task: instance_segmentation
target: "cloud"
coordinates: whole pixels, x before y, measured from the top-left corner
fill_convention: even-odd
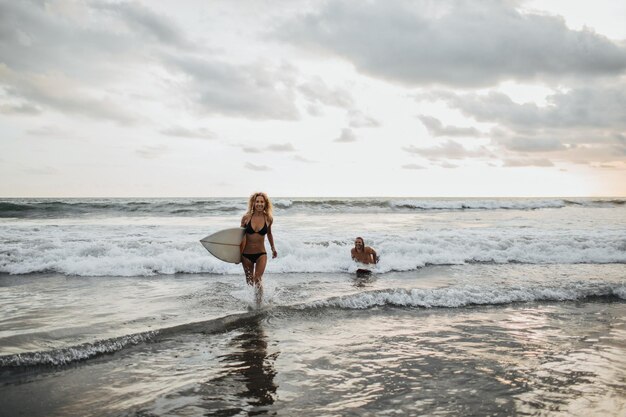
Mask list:
[[[19,104],[0,104],[0,113],[4,114],[15,115],[38,115],[42,113],[42,109],[37,106],[30,103],[23,103]]]
[[[140,63],[145,61],[146,56],[167,47],[184,48],[187,44],[181,31],[166,17],[158,15],[136,2],[113,3],[100,1],[85,2],[37,1],[0,2],[0,26],[2,30],[0,46],[0,55],[3,63],[12,69],[21,72],[64,72],[70,77],[83,80],[108,79],[121,71],[116,69],[130,62]]]
[[[151,38],[155,41],[180,47],[188,47],[189,43],[185,38],[181,30],[166,17],[158,14],[137,2],[123,2],[115,3],[100,1],[90,3],[94,9],[103,11],[119,18],[119,21],[124,23],[127,30],[130,30],[144,37]]]
[[[421,115],[417,117],[424,125],[426,127],[430,134],[436,137],[443,136],[454,137],[459,136],[468,137],[479,137],[483,135],[478,129],[471,127],[444,126],[441,121],[433,117]]]
[[[250,170],[262,172],[263,171],[269,171],[273,170],[269,167],[264,165],[256,165],[248,162],[245,164],[245,168]]]
[[[274,66],[257,62],[244,64],[227,62],[203,45],[193,43],[187,39],[185,32],[168,17],[157,13],[138,2],[112,2],[95,0],[87,2],[39,1],[0,2],[0,53],[3,72],[0,82],[0,91],[26,106],[23,110],[39,107],[73,115],[77,114],[126,124],[143,120],[134,113],[143,111],[143,106],[133,105],[133,111],[127,109],[135,91],[147,85],[159,95],[167,88],[172,100],[182,100],[194,113],[254,119],[294,120],[299,116],[294,103],[295,89],[293,78],[294,69],[286,65]]]
[[[406,152],[433,160],[448,159],[462,160],[468,158],[492,158],[493,156],[489,150],[483,146],[482,146],[477,149],[467,149],[460,144],[453,141],[449,140],[444,143],[436,147],[426,148],[417,147],[413,145],[401,148]]]
[[[45,74],[31,75],[18,73],[10,69],[5,64],[0,64],[0,86],[4,86],[6,90],[10,95],[26,101],[28,106],[42,106],[59,111],[81,115],[91,118],[111,120],[123,124],[130,124],[137,121],[138,117],[130,112],[122,109],[110,97],[103,97],[98,93],[86,90],[78,83],[60,74]]]
[[[543,158],[537,159],[505,159],[502,167],[550,167],[555,166],[550,160]]]
[[[235,65],[211,56],[200,57],[181,54],[170,55],[165,58],[166,65],[171,71],[185,76],[184,91],[185,96],[193,103],[196,110],[204,114],[210,114],[257,119],[296,120],[299,115],[294,103],[295,98],[290,70],[284,67],[272,68],[260,64],[250,65]]]
[[[540,152],[550,152],[566,150],[568,149],[557,137],[537,137],[513,135],[511,136],[504,136],[496,139],[496,142],[503,146],[507,150],[518,152],[529,152],[533,153]]]
[[[123,108],[119,95],[112,92],[109,87],[124,82],[135,69],[132,65],[145,65],[147,57],[166,47],[180,47],[183,37],[178,35],[178,41],[173,41],[175,29],[169,30],[172,41],[168,43],[166,36],[168,21],[135,3],[117,5],[101,2],[28,1],[12,2],[0,2],[0,51],[1,61],[0,88],[7,95],[23,103],[23,110],[38,108],[97,119],[111,120],[123,124],[133,123],[139,119],[133,112]],[[159,36],[154,35],[155,31],[161,31]],[[148,36],[151,29],[154,33]]]
[[[246,146],[242,147],[243,152],[248,153],[261,153],[264,151],[259,148],[253,147]]]
[[[495,124],[488,135],[492,140],[491,146],[510,155],[511,161],[526,160],[529,154],[533,154],[532,161],[546,159],[578,163],[609,162],[623,160],[626,143],[626,80],[618,79],[610,81],[601,81],[572,88],[566,91],[557,91],[547,97],[545,106],[540,106],[535,103],[516,103],[508,96],[499,92],[460,94],[449,92],[435,92],[419,97],[420,100],[443,100],[447,105],[480,122]]]
[[[305,12],[275,30],[274,37],[314,52],[330,54],[350,61],[361,73],[412,86],[435,84],[463,87],[485,87],[508,79],[529,80],[567,76],[597,76],[618,74],[626,70],[626,47],[586,29],[580,31],[568,29],[563,18],[519,11],[519,2],[491,0],[476,2],[451,0],[438,2],[397,0],[358,2],[343,0],[333,0],[322,3],[319,9]]]
[[[516,103],[507,95],[497,92],[490,92],[486,94],[477,94],[473,93],[461,95],[447,92],[431,95],[432,98],[440,98],[453,108],[457,108],[467,115],[472,117],[478,121],[485,122],[497,123],[516,128],[558,128],[589,127],[604,128],[609,127],[626,129],[626,82],[620,80],[573,88],[568,91],[555,93],[546,97],[547,105],[542,107],[534,103]]]
[[[282,144],[275,144],[269,145],[265,148],[269,151],[278,152],[292,152],[297,150],[294,147],[291,143],[286,143]]]
[[[310,160],[299,155],[294,155],[293,158],[296,161],[306,163],[317,163],[317,161]]]
[[[352,130],[353,129],[345,128],[342,131],[340,136],[334,140],[334,142],[343,143],[347,143],[354,142],[357,140],[356,136]]]
[[[66,129],[56,126],[49,125],[45,126],[36,127],[26,130],[26,132],[29,135],[43,137],[62,138],[66,139],[69,138],[76,139],[77,137],[76,133]]]
[[[373,118],[357,110],[353,109],[348,112],[349,123],[350,127],[355,128],[371,128],[380,126],[380,122]]]
[[[313,79],[298,85],[297,90],[308,100],[313,103],[342,108],[347,108],[353,105],[353,99],[350,93],[345,90],[337,88],[330,88],[319,76]]]
[[[248,145],[240,147],[244,152],[249,153],[277,152],[293,152],[297,149],[290,143],[283,143],[281,144],[271,144],[266,146],[262,148],[247,146]]]
[[[447,161],[443,161],[438,164],[438,165],[443,168],[450,169],[458,168],[459,166],[455,164],[453,164]]]
[[[182,137],[189,138],[212,139],[216,139],[216,134],[208,129],[204,128],[189,129],[184,127],[178,126],[172,126],[172,127],[161,130],[161,133],[168,136]]]

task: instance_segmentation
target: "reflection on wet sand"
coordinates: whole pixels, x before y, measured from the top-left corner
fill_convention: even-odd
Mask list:
[[[233,338],[230,343],[231,347],[230,352],[218,358],[222,366],[218,376],[202,384],[198,392],[202,397],[202,408],[211,411],[211,415],[224,416],[231,416],[246,413],[250,416],[275,414],[270,410],[270,406],[275,402],[277,386],[274,382],[276,372],[274,364],[279,352],[268,353],[268,339],[262,324],[263,314],[252,318],[241,329],[241,333]]]

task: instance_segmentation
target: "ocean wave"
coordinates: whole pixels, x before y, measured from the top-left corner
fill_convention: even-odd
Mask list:
[[[116,352],[132,346],[152,340],[158,332],[151,331],[109,339],[48,351],[22,353],[4,356],[0,356],[0,369],[5,368],[21,368],[35,366],[57,366],[87,360],[104,354],[108,354]]]
[[[195,333],[212,334],[235,330],[244,326],[250,321],[274,314],[284,317],[310,313],[315,310],[331,309],[350,310],[368,310],[387,307],[414,308],[426,309],[437,308],[460,308],[470,306],[493,306],[533,302],[591,301],[616,300],[626,300],[626,288],[624,284],[609,283],[572,282],[562,285],[542,286],[529,284],[506,287],[467,285],[431,289],[417,288],[412,289],[396,288],[362,292],[292,305],[270,306],[244,313],[237,313],[205,321],[187,323],[171,327],[47,351],[31,352],[0,356],[0,370],[21,369],[36,366],[60,366],[91,359],[106,354],[113,354],[143,343],[157,343],[175,336]]]
[[[47,219],[77,217],[92,217],[141,216],[158,217],[163,216],[186,217],[229,214],[245,212],[247,205],[244,200],[214,199],[201,200],[193,199],[176,199],[172,200],[160,199],[133,200],[127,199],[64,199],[60,200],[44,199],[12,199],[0,201],[0,218],[20,218]]]
[[[57,218],[103,216],[149,216],[198,217],[202,216],[242,214],[247,210],[247,199],[230,198],[226,199],[214,198],[212,199],[41,199],[10,199],[0,201],[0,218]],[[588,208],[625,206],[626,200],[617,198],[556,199],[538,198],[519,198],[515,199],[497,198],[490,199],[460,198],[429,199],[425,198],[370,198],[304,198],[300,199],[278,198],[273,202],[277,212],[329,212],[333,213],[354,212],[389,212],[487,210],[524,210],[557,209],[568,207],[581,207]]]
[[[146,276],[183,273],[242,274],[241,266],[222,262],[210,255],[186,230],[137,229],[135,234],[126,227],[120,227],[114,232],[107,228],[69,228],[61,233],[56,227],[46,231],[27,231],[17,228],[10,233],[4,232],[4,242],[0,250],[0,273],[23,274],[50,272],[79,276]],[[489,229],[483,230],[461,229],[454,230],[420,231],[408,232],[401,236],[391,234],[371,237],[367,242],[378,249],[380,261],[376,268],[377,273],[414,270],[431,265],[457,265],[477,263],[510,264],[626,264],[626,239],[620,230],[603,229],[587,230]],[[350,257],[351,239],[319,239],[311,238],[303,241],[295,235],[282,235],[278,248],[279,257],[268,262],[266,273],[350,273],[357,269]]]
[[[560,286],[529,286],[497,287],[474,286],[470,285],[431,289],[390,289],[367,292],[314,301],[297,307],[301,309],[335,308],[353,310],[368,309],[387,306],[393,307],[446,308],[454,308],[477,305],[498,305],[525,302],[550,301],[573,301],[587,299],[614,298],[622,300],[626,299],[626,287],[622,284],[593,284],[581,282]]]
[[[205,321],[195,322],[138,333],[72,346],[45,351],[28,352],[10,355],[0,356],[0,370],[11,370],[40,366],[60,366],[92,359],[107,354],[113,354],[144,343],[157,343],[165,338],[175,335],[195,333],[211,334],[230,330],[240,327],[251,319],[267,313],[267,310],[258,310],[250,312],[233,314]]]

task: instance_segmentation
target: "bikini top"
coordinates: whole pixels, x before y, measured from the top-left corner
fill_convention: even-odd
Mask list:
[[[257,233],[261,235],[266,235],[267,233],[268,227],[267,229],[267,225],[265,222],[263,228],[258,231],[256,231],[252,228],[251,223],[251,219],[246,225],[245,230],[246,234],[253,234]]]

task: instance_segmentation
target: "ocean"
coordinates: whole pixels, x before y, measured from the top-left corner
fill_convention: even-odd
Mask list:
[[[267,261],[262,302],[257,304],[254,290],[246,285],[241,265],[227,264],[209,255],[198,240],[221,229],[237,227],[246,207],[246,198],[178,199],[0,199],[0,416],[394,416],[432,415],[445,416],[624,416],[626,412],[626,198],[275,198],[273,233],[279,257]],[[381,257],[371,276],[359,278],[349,252],[357,235]]]

